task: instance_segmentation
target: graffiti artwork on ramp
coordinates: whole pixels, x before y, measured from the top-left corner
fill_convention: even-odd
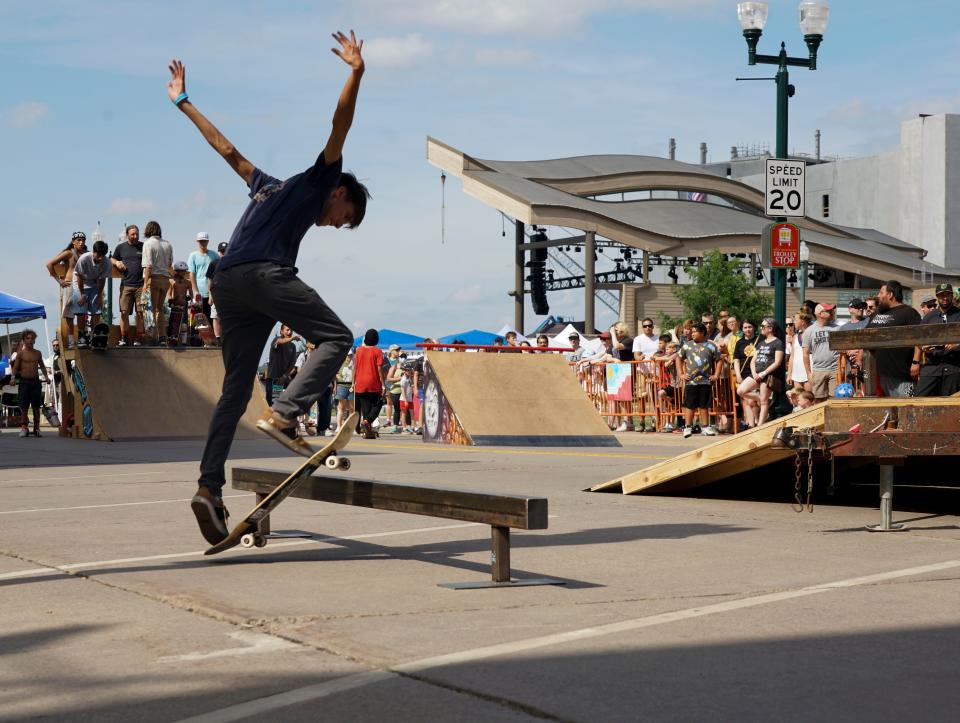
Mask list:
[[[202,438],[206,436],[213,411],[220,395],[225,374],[220,349],[127,347],[105,350],[68,350],[64,358],[72,368],[64,377],[61,397],[64,401],[61,434],[83,439],[110,440],[176,438]],[[261,384],[251,377],[252,394],[250,402],[237,430],[236,438],[253,438],[263,435],[255,429],[255,421],[267,408]]]

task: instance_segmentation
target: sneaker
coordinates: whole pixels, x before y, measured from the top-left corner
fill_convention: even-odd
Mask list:
[[[707,425],[702,428],[702,434],[706,436],[716,436],[718,433],[717,429],[712,425]]]
[[[117,346],[120,347],[124,347],[128,346],[128,342],[126,338],[122,337],[118,340]]]
[[[20,433],[19,431],[18,437],[24,438],[25,437],[29,436],[29,433],[27,429],[25,429],[21,428]]]
[[[89,348],[89,342],[86,336],[81,336],[77,343],[77,348],[82,349]]]
[[[298,433],[296,423],[288,424],[274,415],[272,411],[268,411],[256,423],[257,428],[285,446],[290,450],[304,457],[311,457],[315,451]]]
[[[134,347],[138,347],[142,346],[142,344],[139,340],[135,340],[132,345]]]
[[[693,432],[693,428],[691,427],[684,427],[683,432],[683,438],[686,439],[692,436]]]
[[[222,541],[228,536],[229,532],[227,525],[229,514],[220,497],[216,495],[207,487],[200,486],[191,501],[191,507],[196,518],[202,535],[209,544],[215,545]]]
[[[662,432],[666,433],[670,433],[674,431],[674,427],[672,424],[668,423],[663,426]]]
[[[626,423],[627,422],[622,422],[619,426],[614,429],[615,432],[624,432],[628,431],[628,427]]]

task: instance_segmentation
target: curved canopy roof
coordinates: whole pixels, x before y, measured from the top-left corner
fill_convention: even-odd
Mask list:
[[[526,224],[563,226],[597,233],[605,238],[652,252],[675,256],[695,256],[716,248],[727,253],[757,251],[761,233],[770,220],[763,214],[764,194],[751,186],[707,172],[700,166],[648,156],[601,155],[534,161],[498,161],[473,158],[435,139],[427,137],[427,161],[462,180],[464,192]],[[894,279],[912,287],[921,271],[956,282],[960,272],[924,262],[924,250],[875,230],[840,227],[810,218],[792,219],[801,229],[813,262],[878,279]],[[725,199],[732,205],[699,202],[682,198],[615,201],[590,198],[619,192],[662,191],[698,192]]]

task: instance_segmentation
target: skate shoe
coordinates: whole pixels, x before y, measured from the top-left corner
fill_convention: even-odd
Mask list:
[[[289,422],[277,417],[272,411],[266,413],[256,424],[257,428],[264,432],[290,450],[304,457],[311,457],[314,452],[313,448],[299,435],[296,421]]]
[[[227,522],[229,514],[221,498],[217,496],[207,487],[200,486],[191,501],[191,507],[196,518],[202,535],[206,541],[212,545],[217,544],[228,536]]]

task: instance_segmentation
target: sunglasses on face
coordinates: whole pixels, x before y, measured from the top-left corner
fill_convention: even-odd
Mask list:
[[[653,325],[651,324],[644,324],[643,323],[642,328],[653,328]]]

